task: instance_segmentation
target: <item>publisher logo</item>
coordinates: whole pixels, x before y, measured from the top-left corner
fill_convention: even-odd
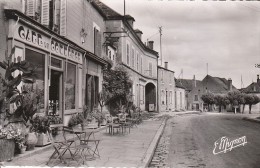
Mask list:
[[[233,149],[240,146],[244,146],[247,142],[246,136],[244,136],[234,139],[229,138],[225,136],[222,137],[215,142],[214,145],[213,154],[216,155],[221,153],[225,153],[232,150]]]

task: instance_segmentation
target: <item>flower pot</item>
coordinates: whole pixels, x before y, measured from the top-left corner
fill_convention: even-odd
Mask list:
[[[13,156],[14,158],[15,145],[15,141],[12,139],[0,139],[0,162],[8,160],[12,160]]]
[[[38,147],[49,145],[51,143],[50,140],[49,136],[48,135],[43,133],[39,133],[37,137],[37,142],[35,146],[40,146]]]
[[[35,132],[31,132],[33,133],[28,133],[26,140],[27,148],[26,150],[29,151],[29,150],[33,150],[37,142],[38,141],[37,136]]]

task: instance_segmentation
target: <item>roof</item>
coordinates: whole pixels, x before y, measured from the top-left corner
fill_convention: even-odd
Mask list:
[[[174,73],[176,72],[173,71],[160,66],[156,66],[160,69],[164,69],[162,70],[168,71]]]
[[[175,77],[175,87],[185,89],[186,91],[186,87],[184,87],[184,86],[180,80],[177,80]]]
[[[193,85],[193,81],[195,80],[191,79],[178,79],[177,81],[179,84],[180,82],[182,86],[186,88],[185,89],[190,91],[191,89],[192,91]],[[196,80],[196,85],[198,85],[202,82],[200,80]]]
[[[227,93],[229,90],[230,92],[229,87],[229,81],[227,79],[218,77],[213,77],[209,75],[208,75],[202,80],[200,88],[204,90],[207,90],[213,93],[219,93],[217,94],[223,93]],[[235,88],[232,84],[232,91],[237,90],[236,87]]]
[[[224,78],[217,77],[213,77],[209,75],[207,75],[202,81],[198,80],[196,80],[196,88],[198,88],[202,90],[203,91],[207,90],[213,93],[219,93],[217,94],[226,93],[229,91],[230,91],[229,88],[228,84],[229,84],[228,80]],[[178,80],[182,85],[183,86],[189,91],[193,90],[194,86],[193,81],[194,83],[194,79],[178,79]],[[233,85],[232,86],[232,90],[237,90]]]
[[[260,82],[254,82],[252,83],[248,86],[249,87],[243,88],[241,90],[242,92],[249,93],[260,93]]]

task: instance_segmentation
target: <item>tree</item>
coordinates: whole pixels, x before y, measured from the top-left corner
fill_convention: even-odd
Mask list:
[[[245,100],[244,101],[244,97],[243,94],[239,91],[230,91],[232,92],[228,92],[227,96],[229,100],[231,105],[232,105],[233,108],[234,106],[235,112],[236,114],[236,109],[237,109],[239,105],[243,104]]]
[[[209,106],[215,103],[214,94],[210,93],[206,93],[207,94],[203,94],[201,97],[201,98],[205,104],[206,103],[208,106],[208,110],[209,108]]]
[[[103,74],[103,88],[106,93],[110,96],[108,96],[108,101],[107,99],[106,104],[107,106],[108,104],[110,113],[117,113],[117,112],[121,105],[126,105],[128,101],[128,96],[131,94],[132,82],[126,69],[121,65],[117,65],[114,70],[108,67],[104,69]]]
[[[249,105],[249,114],[251,114],[251,111],[252,105],[256,104],[260,102],[260,98],[256,95],[250,94],[246,94],[245,97],[245,104]]]
[[[221,112],[221,107],[226,105],[230,103],[229,102],[226,95],[215,95],[214,98],[215,101],[214,101],[217,106],[218,104],[219,108],[219,112]]]

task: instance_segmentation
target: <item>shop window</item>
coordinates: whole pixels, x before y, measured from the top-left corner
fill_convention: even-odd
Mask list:
[[[51,60],[51,66],[58,68],[62,68],[62,60],[57,59],[52,57]]]
[[[35,76],[35,83],[31,84],[25,84],[24,86],[28,89],[30,90],[37,95],[37,99],[36,102],[37,102],[40,109],[44,109],[44,85],[45,67],[45,55],[40,53],[27,49],[25,51],[25,60],[31,63],[32,65],[37,67],[35,71],[36,75]]]
[[[78,88],[79,86],[78,91],[78,96],[79,104],[79,108],[82,108],[83,106],[83,101],[82,103],[83,99],[82,86],[82,68],[79,68],[78,75]]]
[[[75,109],[76,95],[75,97],[76,91],[76,65],[69,63],[67,63],[67,75],[65,85],[65,110]]]

